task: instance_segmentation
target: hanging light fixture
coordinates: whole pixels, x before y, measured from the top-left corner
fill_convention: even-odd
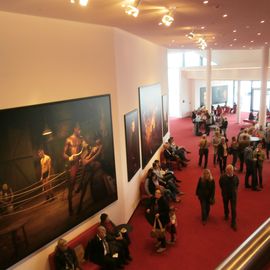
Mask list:
[[[43,136],[45,136],[49,135],[53,133],[51,129],[49,128],[47,123],[45,123],[45,127],[42,133]]]

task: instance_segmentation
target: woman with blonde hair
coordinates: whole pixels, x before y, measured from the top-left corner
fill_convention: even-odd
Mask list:
[[[210,205],[214,204],[215,196],[215,182],[209,169],[204,169],[202,173],[202,176],[199,178],[196,190],[196,196],[197,194],[199,201],[200,199],[201,211],[202,221],[203,225],[205,225],[209,215],[210,211]]]

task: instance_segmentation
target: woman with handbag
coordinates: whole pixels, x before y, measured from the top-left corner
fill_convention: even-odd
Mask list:
[[[199,179],[196,190],[196,196],[197,194],[199,201],[200,199],[201,211],[201,216],[203,225],[205,225],[209,215],[210,211],[210,205],[214,204],[215,202],[215,182],[209,169],[204,169],[202,175]]]
[[[157,239],[157,246],[156,244],[157,250],[155,250],[159,253],[160,253],[166,250],[166,240],[165,229],[166,225],[170,222],[169,215],[169,206],[167,202],[162,195],[160,189],[156,189],[155,194],[150,200],[146,212],[146,217],[149,222],[153,227],[153,231],[152,231],[155,235]]]

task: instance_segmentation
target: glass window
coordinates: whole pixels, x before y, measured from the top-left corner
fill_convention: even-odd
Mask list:
[[[241,107],[241,111],[245,112],[249,112],[250,111],[251,101],[251,81],[241,81],[240,88],[241,86],[240,92],[241,90],[241,96],[240,101]]]
[[[194,52],[185,52],[184,56],[185,58],[185,67],[194,67],[201,66],[201,62],[200,55]]]
[[[168,55],[168,67],[171,68],[178,68],[183,66],[183,53],[179,52],[173,52],[175,53],[169,52]]]

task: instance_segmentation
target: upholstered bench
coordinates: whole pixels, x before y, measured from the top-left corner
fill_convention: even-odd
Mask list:
[[[84,261],[83,259],[84,251],[87,245],[88,241],[94,237],[96,233],[98,225],[99,224],[95,224],[85,231],[80,234],[69,242],[68,241],[68,246],[69,246],[74,249],[81,267],[84,270],[97,270],[101,267],[89,261]],[[55,270],[54,258],[55,252],[54,252],[49,255],[49,262],[50,268],[51,270]]]

